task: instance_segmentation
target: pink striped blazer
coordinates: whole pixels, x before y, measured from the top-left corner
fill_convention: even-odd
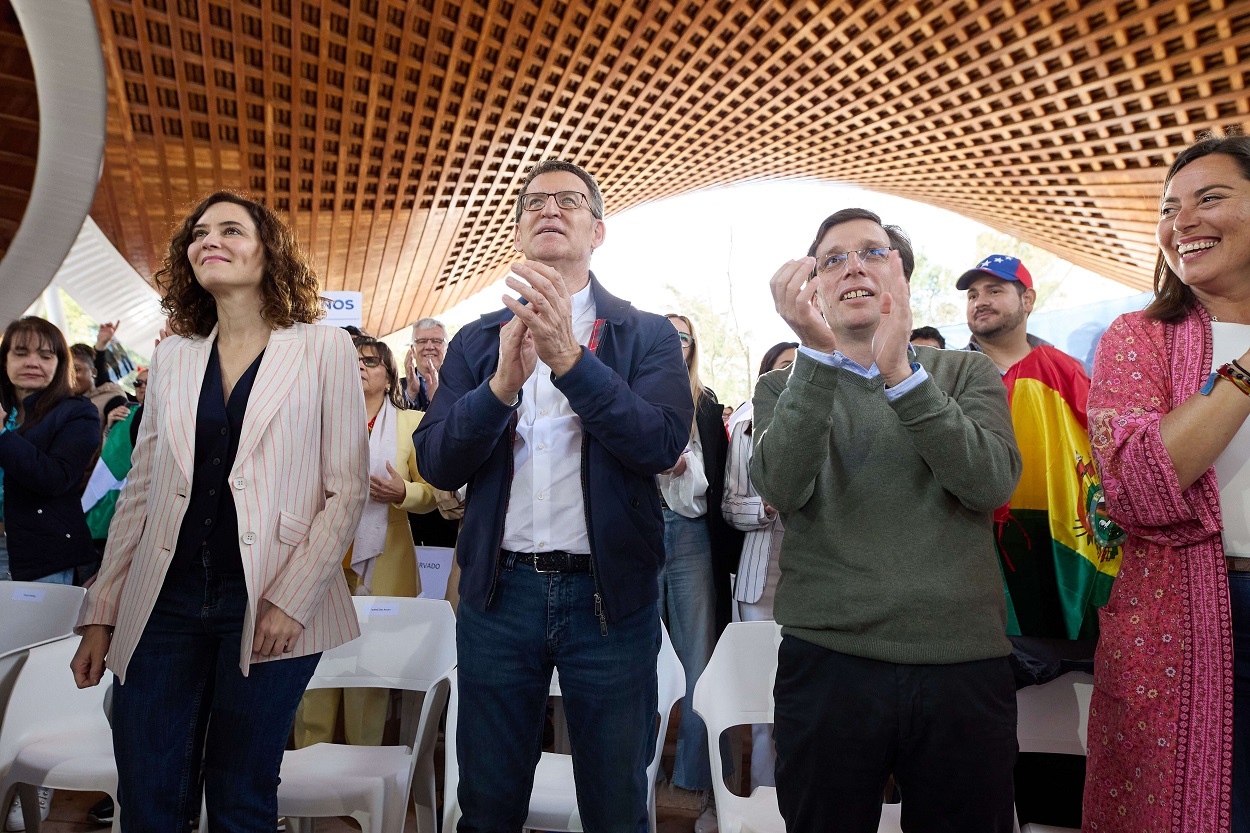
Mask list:
[[[332,648],[358,636],[357,618],[340,566],[361,517],[368,490],[368,454],[364,404],[354,346],[348,333],[338,328],[301,324],[272,332],[253,385],[229,482],[237,509],[241,554],[249,597],[240,650],[240,668],[247,674],[258,602],[265,598],[305,626],[288,656],[300,656]],[[129,479],[118,502],[100,574],[87,596],[78,623],[116,626],[106,664],[124,682],[126,666],[143,632],[169,567],[190,493],[194,459],[195,415],[215,330],[206,338],[168,337],[160,343],[152,358],[144,419],[140,427]]]

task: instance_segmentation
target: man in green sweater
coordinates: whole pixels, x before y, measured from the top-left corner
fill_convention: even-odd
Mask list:
[[[802,342],[793,368],[762,376],[754,395],[755,445],[750,474],[761,496],[780,512],[785,527],[774,613],[783,630],[775,689],[778,802],[789,831],[876,831],[884,785],[893,772],[913,831],[1009,832],[1013,821],[1012,769],[1017,751],[1015,696],[1005,628],[1005,608],[993,537],[992,513],[1012,495],[1022,468],[1004,388],[994,363],[982,354],[910,346],[909,279],[914,260],[907,235],[863,209],[845,209],[824,220],[807,257],[785,263],[769,284],[778,310]]]

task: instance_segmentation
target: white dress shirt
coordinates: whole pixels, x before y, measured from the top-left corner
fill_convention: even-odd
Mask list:
[[[539,358],[534,371],[523,384],[513,447],[514,471],[501,548],[518,552],[543,552],[559,550],[575,553],[590,553],[581,477],[582,433],[581,421],[564,395],[553,385],[550,368]],[[572,297],[573,333],[579,344],[586,345],[592,335],[595,319],[595,306],[589,283]]]

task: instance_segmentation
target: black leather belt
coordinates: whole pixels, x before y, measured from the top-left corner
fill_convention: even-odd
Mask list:
[[[538,573],[587,573],[591,571],[591,558],[589,554],[581,553],[571,553],[563,551],[555,551],[536,553],[523,553],[501,550],[501,554],[513,564],[524,564],[533,567]]]

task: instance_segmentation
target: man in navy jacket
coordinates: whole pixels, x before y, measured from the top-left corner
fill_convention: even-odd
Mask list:
[[[673,466],[689,439],[694,408],[676,331],[663,317],[640,311],[607,293],[589,271],[592,252],[604,241],[603,198],[592,175],[569,162],[548,159],[530,170],[516,208],[515,247],[525,254],[506,282],[521,298],[504,297],[505,308],[462,328],[452,341],[440,374],[440,391],[414,436],[422,473],[431,484],[450,491],[468,483],[467,503],[457,551],[461,572],[458,635],[461,720],[457,740],[460,769],[461,831],[517,831],[523,825],[540,750],[547,692],[553,667],[559,670],[573,749],[579,808],[585,830],[635,832],[648,830],[646,766],[655,748],[656,655],[659,647],[658,573],[664,559],[663,528],[654,475]]]

